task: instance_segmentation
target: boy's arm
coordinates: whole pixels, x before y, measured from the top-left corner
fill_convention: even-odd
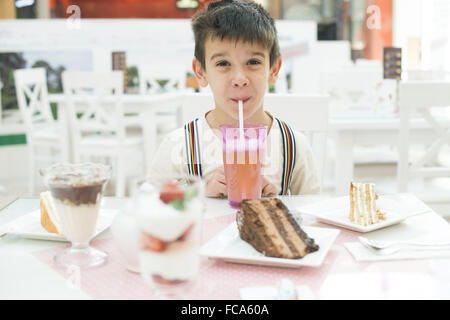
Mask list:
[[[296,147],[296,162],[293,173],[291,183],[290,189],[291,195],[306,194],[316,194],[320,193],[320,185],[319,180],[317,176],[316,170],[313,158],[312,149],[308,141],[304,135],[295,131]]]

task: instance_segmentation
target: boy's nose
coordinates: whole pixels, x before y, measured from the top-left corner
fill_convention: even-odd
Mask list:
[[[234,87],[236,88],[241,87],[245,87],[248,85],[249,81],[247,77],[246,77],[244,73],[238,71],[235,75],[232,81],[233,88]]]

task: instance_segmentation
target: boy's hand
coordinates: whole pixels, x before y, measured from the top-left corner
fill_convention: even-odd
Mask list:
[[[222,167],[218,167],[214,172],[212,177],[205,187],[205,196],[210,197],[220,197],[222,198],[227,197],[227,189],[224,172],[224,168]]]
[[[276,196],[277,194],[276,186],[268,181],[265,177],[263,177],[262,190],[262,196],[265,197]]]
[[[205,196],[210,197],[219,197],[223,198],[227,197],[227,189],[223,166],[215,170],[212,177],[206,186],[205,191]],[[277,191],[275,185],[271,183],[263,176],[262,191],[262,196],[266,197],[271,196],[277,196]]]

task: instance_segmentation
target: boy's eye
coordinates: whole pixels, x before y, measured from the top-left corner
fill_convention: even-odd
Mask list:
[[[261,63],[260,61],[255,59],[252,59],[248,61],[248,64],[251,65],[257,65]]]
[[[230,64],[226,61],[220,61],[216,63],[216,66],[222,67],[227,66]]]

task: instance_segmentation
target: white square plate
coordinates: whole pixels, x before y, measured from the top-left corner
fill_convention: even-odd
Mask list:
[[[201,255],[213,259],[222,260],[237,263],[263,265],[270,266],[298,268],[304,266],[316,267],[321,265],[327,253],[340,231],[337,229],[302,226],[302,228],[319,246],[319,250],[315,252],[311,253],[300,259],[291,259],[267,257],[255,249],[249,244],[240,238],[236,222],[233,222],[225,229],[204,245],[201,249]]]
[[[38,209],[22,216],[9,223],[4,231],[9,234],[13,234],[18,235],[24,238],[42,240],[61,241],[68,242],[68,240],[63,236],[56,234],[47,232],[42,226],[40,222],[40,209]],[[109,209],[100,209],[94,237],[95,237],[110,227],[116,214],[120,211],[116,209],[113,210]]]
[[[399,223],[408,217],[408,215],[400,214],[402,204],[397,200],[396,200],[381,196],[380,195],[376,202],[376,207],[386,213],[386,220],[367,226],[362,226],[355,223],[351,222],[349,217],[350,213],[350,204],[348,196],[343,196],[322,201],[309,205],[296,208],[296,211],[303,214],[314,216],[321,222],[341,227],[358,232],[364,233],[387,227]]]

